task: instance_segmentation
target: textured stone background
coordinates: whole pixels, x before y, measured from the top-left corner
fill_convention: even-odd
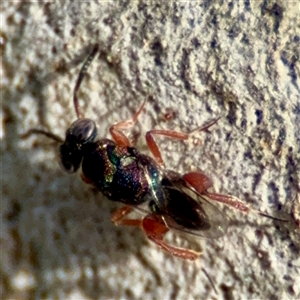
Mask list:
[[[1,5],[1,98],[2,102],[1,119],[2,202],[1,211],[1,299],[118,299],[270,299],[300,299],[300,237],[299,232],[300,212],[300,137],[299,56],[300,42],[299,1],[212,1],[173,2],[167,5],[160,1],[80,2],[57,4],[20,3],[3,1]],[[100,137],[107,136],[109,125],[129,117],[149,94],[150,98],[140,122],[132,132],[133,141],[140,137],[137,146],[147,152],[143,136],[149,128],[166,128],[189,131],[211,119],[222,116],[209,134],[199,133],[200,146],[195,139],[184,143],[158,139],[167,166],[181,172],[202,169],[213,179],[216,191],[235,195],[253,207],[271,215],[287,219],[288,223],[274,221],[251,214],[247,216],[224,207],[231,223],[228,235],[217,240],[191,239],[186,246],[203,249],[203,256],[194,263],[179,260],[164,253],[146,239],[139,229],[112,226],[109,215],[118,207],[93,191],[81,181],[79,174],[72,176],[63,173],[58,165],[57,144],[39,135],[21,140],[20,135],[31,128],[46,128],[61,136],[75,118],[71,100],[76,77],[84,60],[96,42],[101,45],[101,54],[93,63],[79,93],[86,116],[98,121]],[[171,109],[176,117],[166,121],[165,114]],[[214,282],[216,293],[202,269],[204,268]]]

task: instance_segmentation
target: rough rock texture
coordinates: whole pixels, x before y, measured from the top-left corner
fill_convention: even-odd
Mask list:
[[[299,69],[300,29],[298,1],[194,1],[163,4],[159,1],[80,2],[30,3],[3,1],[1,5],[1,118],[2,203],[1,212],[1,299],[198,299],[299,299],[300,295],[300,195],[300,125]],[[79,93],[84,114],[98,122],[100,137],[108,136],[108,125],[130,117],[148,95],[149,99],[140,122],[133,130],[131,136],[141,151],[147,152],[143,136],[151,127],[189,131],[219,116],[221,120],[206,133],[201,133],[185,143],[158,138],[166,165],[181,172],[201,169],[211,177],[216,191],[235,195],[255,209],[289,221],[285,223],[264,218],[254,213],[246,215],[234,210],[223,208],[231,223],[228,234],[218,240],[194,238],[183,245],[204,250],[202,256],[195,264],[168,256],[147,240],[139,229],[116,227],[111,224],[110,215],[118,206],[94,191],[81,181],[79,174],[70,176],[62,172],[58,164],[57,144],[41,135],[21,140],[20,135],[32,128],[44,128],[62,137],[75,116],[71,97],[76,78],[84,60],[97,42],[101,48],[101,54],[94,59]],[[203,268],[212,280],[215,290]],[[179,242],[186,240],[183,234]]]

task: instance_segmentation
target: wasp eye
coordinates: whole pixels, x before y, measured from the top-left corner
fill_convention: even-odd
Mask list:
[[[71,126],[67,132],[66,137],[66,139],[75,141],[78,143],[83,144],[91,142],[94,140],[97,134],[97,130],[95,122],[89,119],[77,119]]]

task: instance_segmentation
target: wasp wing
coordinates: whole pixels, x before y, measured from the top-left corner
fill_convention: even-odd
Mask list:
[[[155,212],[161,215],[165,223],[170,229],[174,229],[195,235],[210,238],[218,238],[222,236],[226,233],[228,226],[228,221],[225,213],[223,212],[209,201],[209,198],[199,194],[195,190],[191,189],[181,175],[173,171],[165,170],[160,185],[155,186],[151,186],[150,200],[154,201],[155,205]]]

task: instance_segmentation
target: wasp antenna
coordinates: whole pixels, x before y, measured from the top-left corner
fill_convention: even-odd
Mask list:
[[[96,44],[84,63],[81,69],[77,79],[76,84],[74,88],[73,101],[77,117],[78,118],[83,118],[83,115],[81,111],[80,110],[77,95],[77,93],[84,78],[87,72],[87,70],[90,65],[92,61],[96,55],[99,49],[99,45],[97,44]]]
[[[26,134],[21,135],[21,138],[26,138],[33,134],[38,134],[43,135],[57,142],[61,143],[65,142],[60,137],[50,132],[44,130],[38,129],[32,129],[25,133]]]

